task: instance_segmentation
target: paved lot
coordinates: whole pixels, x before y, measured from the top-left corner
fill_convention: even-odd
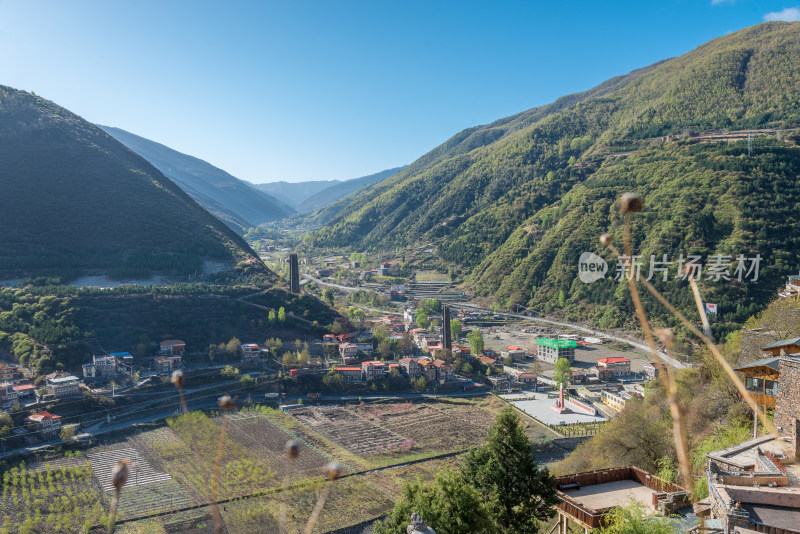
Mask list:
[[[565,414],[560,414],[550,408],[557,401],[554,399],[548,399],[546,394],[528,394],[530,398],[526,400],[517,400],[511,401],[514,405],[543,423],[550,425],[568,424],[577,423],[600,422],[606,420],[604,417],[578,413]],[[521,398],[518,396],[511,396],[515,398]]]
[[[652,509],[652,499],[653,491],[633,480],[618,481],[588,486],[584,486],[579,489],[575,489],[564,491],[567,495],[589,508],[600,509],[615,506],[625,506],[634,501],[640,502],[647,508]]]

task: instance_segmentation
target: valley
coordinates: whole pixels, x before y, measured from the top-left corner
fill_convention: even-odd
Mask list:
[[[636,68],[604,58],[625,74],[521,112],[465,129],[407,159],[400,144],[449,114],[445,100],[386,135],[379,116],[353,116],[341,91],[302,100],[315,89],[349,85],[359,62],[303,67],[294,90],[302,104],[287,121],[281,71],[304,47],[272,47],[286,56],[244,54],[225,68],[270,71],[270,79],[228,95],[221,76],[142,110],[129,127],[161,142],[92,121],[32,91],[0,86],[0,533],[119,533],[552,534],[796,533],[800,509],[800,241],[800,21],[764,17],[764,22],[730,31],[679,54]],[[475,69],[433,61],[433,72],[392,63],[392,76],[368,85],[358,104],[369,106],[411,75],[434,93],[439,73],[485,69],[505,58],[487,43],[493,62],[470,56]],[[488,80],[461,82],[470,107],[512,95],[488,90],[509,83]],[[94,117],[125,117],[126,98],[145,90],[131,81],[131,94],[117,93],[116,113],[94,111]],[[381,145],[350,146],[372,129],[385,133]],[[225,55],[217,42],[200,55],[210,64]],[[208,125],[221,132],[211,140],[192,135]],[[185,54],[161,74],[190,67]],[[406,85],[394,105],[419,96]],[[336,115],[335,129],[315,124],[329,113]],[[418,44],[435,56],[434,35]],[[733,2],[710,2],[717,9],[738,9]],[[274,16],[289,29],[292,17]]]

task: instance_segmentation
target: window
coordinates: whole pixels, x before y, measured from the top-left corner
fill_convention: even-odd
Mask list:
[[[759,393],[763,392],[763,379],[751,377],[746,377],[746,381],[745,385],[747,390]]]
[[[778,392],[778,382],[776,381],[766,380],[766,388],[765,393],[768,395],[773,396],[777,396]]]

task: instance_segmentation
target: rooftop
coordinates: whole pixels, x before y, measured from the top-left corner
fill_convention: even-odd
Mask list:
[[[175,345],[185,345],[185,342],[181,340],[177,339],[170,339],[159,342],[161,343],[159,344],[163,347]]]
[[[608,364],[625,363],[630,363],[630,359],[623,357],[610,357],[608,358],[603,358],[598,360],[598,363]]]
[[[33,421],[40,422],[46,420],[55,419],[59,419],[62,417],[51,413],[46,411],[42,411],[32,415],[26,418]]]
[[[754,368],[763,366],[768,367],[776,371],[780,371],[780,356],[771,357],[760,359],[738,367],[734,370],[740,371],[746,369]]]
[[[49,379],[48,381],[53,384],[60,384],[67,383],[80,380],[76,377],[74,376],[69,375],[71,376],[67,376],[58,378]]]
[[[564,348],[577,348],[577,342],[573,340],[557,339],[553,339],[544,337],[540,337],[536,339],[537,345],[553,348],[559,349]]]
[[[796,338],[791,338],[783,340],[776,341],[765,346],[761,348],[763,349],[776,348],[785,346],[790,345],[800,345],[800,337],[794,337]]]

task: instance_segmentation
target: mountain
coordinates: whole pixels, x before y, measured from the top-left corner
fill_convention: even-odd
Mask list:
[[[263,223],[288,217],[296,211],[292,208],[249,183],[239,179],[216,167],[198,158],[181,153],[163,145],[114,127],[98,125],[101,129],[144,158],[165,175],[177,184],[202,206],[241,234],[245,229]]]
[[[702,283],[706,301],[720,304],[715,326],[718,332],[727,332],[766,302],[787,274],[798,271],[798,218],[800,150],[796,145],[800,113],[800,23],[770,22],[751,27],[713,40],[688,53],[608,81],[586,92],[560,98],[551,104],[461,132],[396,175],[350,197],[345,206],[311,237],[315,245],[384,250],[432,241],[438,242],[438,255],[467,274],[466,289],[504,305],[521,304],[540,312],[554,313],[615,328],[630,321],[629,302],[624,286],[610,280],[585,285],[577,278],[577,259],[584,250],[610,258],[596,238],[609,230],[620,243],[620,220],[613,201],[628,189],[644,195],[646,210],[635,217],[635,250],[678,261],[680,254],[762,255],[760,278],[753,283]],[[684,287],[676,282],[658,284],[690,314],[696,314]],[[757,132],[748,156],[747,132],[725,137],[725,132],[750,129],[774,129]]]
[[[401,166],[358,178],[347,180],[330,186],[308,197],[301,202],[297,208],[299,212],[304,213],[311,212],[328,205],[337,200],[351,194],[365,186],[382,181],[396,174],[405,168],[405,166]]]
[[[254,184],[254,187],[278,199],[288,205],[297,211],[301,202],[318,192],[331,186],[342,183],[340,180],[319,180],[315,181],[291,182],[282,181],[258,184]]]
[[[45,270],[69,270],[104,269],[119,276],[141,276],[155,271],[183,275],[202,271],[205,260],[249,266],[271,276],[243,239],[196,203],[186,193],[149,163],[99,128],[56,104],[30,93],[0,85],[0,228],[0,272],[10,276]]]

